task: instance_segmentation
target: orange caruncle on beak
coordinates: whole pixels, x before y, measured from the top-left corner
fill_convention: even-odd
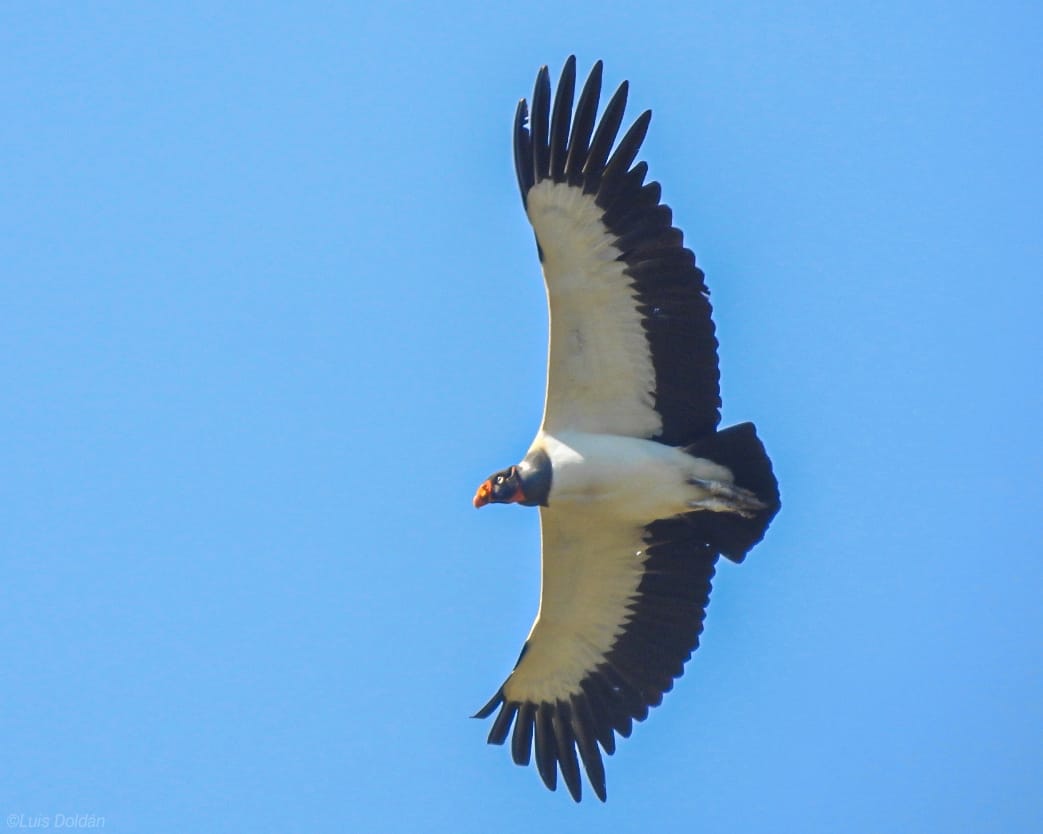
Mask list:
[[[489,503],[492,489],[491,482],[487,479],[478,489],[473,500],[473,504],[475,508],[479,508]]]

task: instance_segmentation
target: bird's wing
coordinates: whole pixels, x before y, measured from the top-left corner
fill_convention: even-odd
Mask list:
[[[646,164],[633,164],[652,115],[646,110],[616,144],[627,95],[626,81],[612,97],[595,127],[602,72],[601,62],[596,63],[573,109],[575,58],[567,59],[552,106],[548,68],[540,70],[533,95],[530,125],[524,99],[518,105],[514,134],[516,172],[528,217],[534,229],[547,290],[550,320],[550,344],[543,430],[552,433],[565,429],[651,438],[675,445],[689,443],[713,431],[720,422],[717,347],[706,286],[692,252],[684,247],[682,233],[672,226],[672,210],[662,203],[659,183],[645,183]]]
[[[555,789],[558,769],[574,800],[581,799],[580,762],[597,797],[606,800],[605,774],[601,752],[614,753],[616,733],[628,737],[634,721],[642,721],[670,688],[698,643],[718,554],[695,534],[683,519],[660,520],[645,527],[629,526],[602,512],[570,506],[563,509],[541,508],[542,570],[540,609],[513,672],[477,717],[488,717],[499,707],[488,742],[502,745],[510,733],[513,761],[522,765],[529,764],[534,741],[536,766],[547,787]]]

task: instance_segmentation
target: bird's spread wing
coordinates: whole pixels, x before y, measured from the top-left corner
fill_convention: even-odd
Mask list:
[[[673,227],[671,209],[661,203],[659,183],[645,183],[646,163],[633,164],[651,118],[650,110],[642,114],[616,144],[626,101],[627,83],[621,84],[595,125],[601,82],[601,62],[596,63],[574,107],[575,58],[567,59],[552,106],[548,68],[540,70],[533,96],[530,125],[526,102],[520,101],[515,122],[515,164],[523,201],[536,235],[546,285],[550,315],[550,341],[544,431],[567,429],[651,438],[675,445],[689,443],[713,431],[719,422],[717,343],[703,275],[679,230]]]
[[[537,769],[548,788],[555,789],[558,770],[574,799],[581,799],[580,762],[597,797],[606,800],[605,773],[601,755],[615,752],[615,733],[629,737],[634,719],[640,722],[670,688],[698,643],[717,556],[681,519],[656,521],[646,527],[627,526],[601,512],[569,506],[563,509],[541,508],[542,574],[540,609],[515,669],[478,717],[487,717],[500,707],[489,736],[490,743],[503,744],[510,734],[513,761],[528,765],[534,745]]]

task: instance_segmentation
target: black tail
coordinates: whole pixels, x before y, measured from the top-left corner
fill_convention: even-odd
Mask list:
[[[696,511],[684,517],[723,555],[737,563],[742,561],[750,549],[762,539],[769,525],[781,506],[778,484],[773,472],[771,462],[752,423],[743,423],[712,434],[685,448],[686,452],[696,457],[707,459],[727,467],[734,474],[734,484],[752,492],[766,506],[748,519],[735,513]]]

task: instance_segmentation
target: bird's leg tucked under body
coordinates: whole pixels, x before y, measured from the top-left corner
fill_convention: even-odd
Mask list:
[[[688,506],[695,510],[702,510],[714,512],[732,512],[746,518],[750,518],[767,506],[750,491],[722,481],[712,480],[693,479],[688,482],[706,492],[705,496],[688,502]]]

